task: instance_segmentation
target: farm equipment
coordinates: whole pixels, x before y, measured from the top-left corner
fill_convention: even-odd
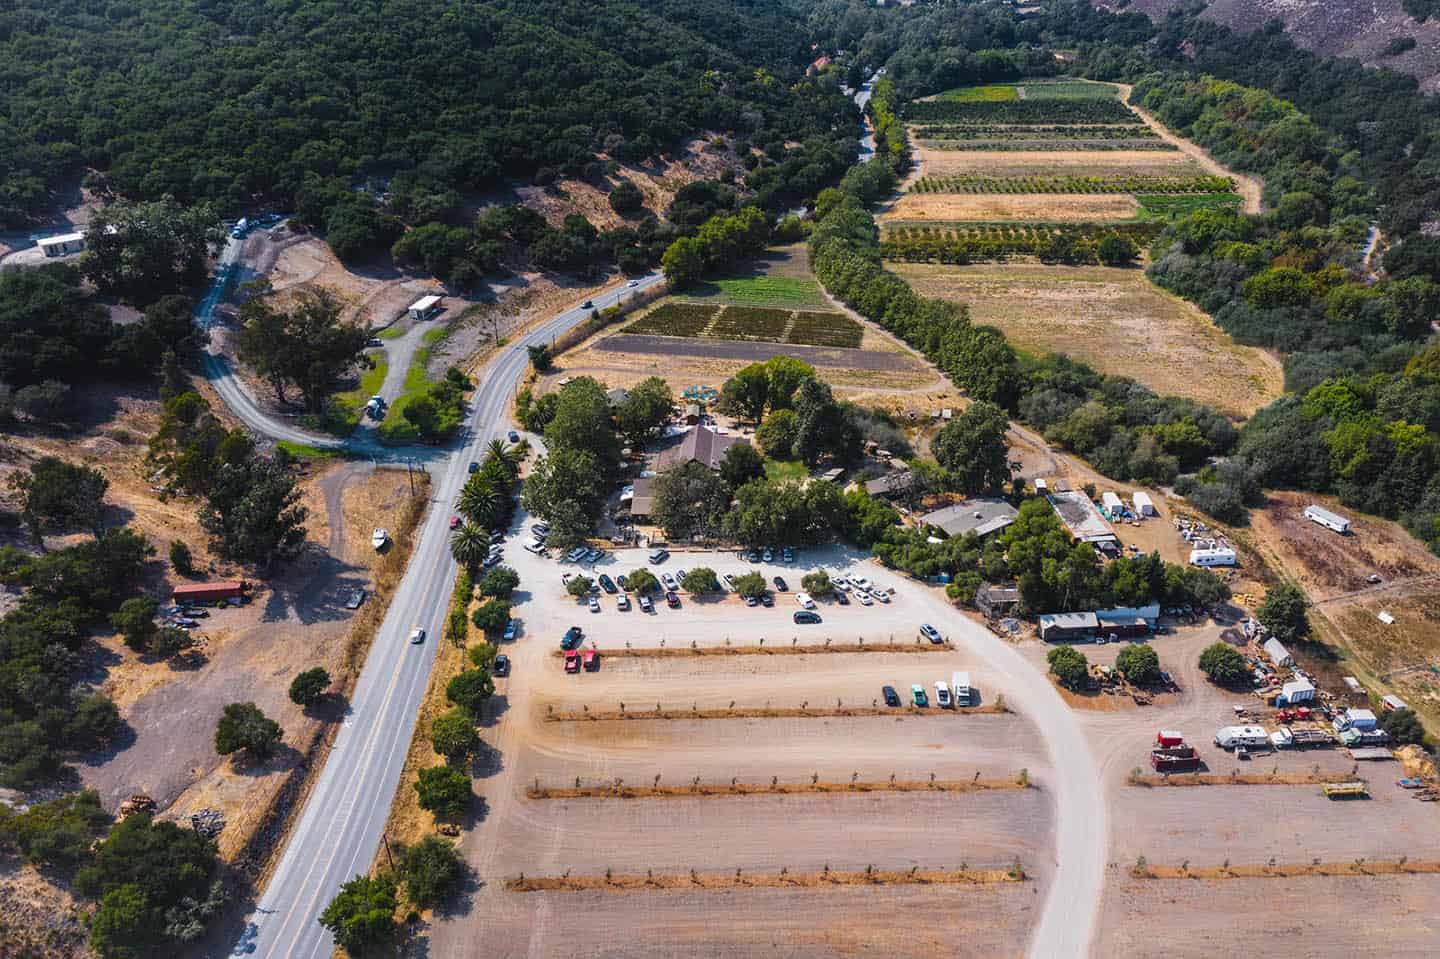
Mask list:
[[[1354,798],[1368,798],[1368,784],[1362,780],[1353,781],[1326,783],[1322,788],[1323,795],[1331,799]]]

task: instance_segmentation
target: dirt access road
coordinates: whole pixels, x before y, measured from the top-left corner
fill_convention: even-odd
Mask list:
[[[610,599],[593,615],[563,592],[559,574],[576,568],[521,552],[515,535],[506,551],[526,590],[516,610],[524,629],[510,653],[515,669],[498,694],[490,741],[494,752],[480,767],[484,812],[462,846],[483,887],[460,917],[434,925],[429,949],[433,956],[468,956],[476,939],[517,943],[513,954],[567,952],[555,943],[588,916],[601,953],[656,954],[660,945],[622,938],[653,908],[672,910],[670,894],[603,899],[607,919],[568,894],[521,895],[500,891],[498,882],[519,872],[675,867],[818,868],[826,864],[1004,862],[1016,855],[1040,878],[1026,890],[985,894],[1003,901],[999,950],[1011,953],[1028,937],[1033,956],[1084,954],[1094,933],[1105,863],[1106,812],[1093,763],[1073,717],[1045,678],[1013,648],[962,616],[937,593],[842,550],[803,551],[795,565],[760,565],[766,577],[781,574],[795,586],[807,568],[858,569],[898,591],[889,607],[823,606],[820,627],[795,627],[793,599],[783,595],[773,610],[749,609],[732,598],[714,603],[685,602],[680,610],[618,612]],[[522,795],[537,777],[553,784],[581,778],[789,778],[822,775],[1001,775],[1028,767],[1042,788],[1007,797],[955,797],[941,808],[904,795],[705,800],[567,802],[567,815],[556,818]],[[711,705],[846,701],[868,705],[883,684],[931,683],[957,669],[970,669],[984,696],[1002,695],[1016,715],[882,718],[711,720],[686,723],[647,720],[567,724],[546,722],[545,708],[615,707],[615,701]],[[557,637],[574,622],[603,649],[679,636],[708,646],[767,636],[786,641],[798,628],[823,630],[838,642],[860,635],[912,639],[920,622],[934,622],[957,646],[947,653],[882,653],[674,660],[608,660],[597,675],[565,676],[552,654]],[[793,912],[793,895],[745,894],[759,921],[752,930],[730,896],[709,895],[699,911],[712,931],[703,955],[731,949],[754,955],[753,929],[773,929],[776,945],[836,935],[847,950],[860,948],[856,925],[869,923],[913,946],[942,944],[954,925],[896,932],[892,906],[935,894],[851,889],[812,894],[821,915],[848,901],[846,933],[820,928],[809,909]],[[727,573],[748,567],[731,553],[676,553],[659,570],[705,566]],[[612,576],[648,563],[634,550],[608,555],[598,568]],[[964,929],[984,930],[987,916],[967,910],[968,890],[949,898]],[[606,806],[624,806],[620,821],[600,815]],[[938,817],[954,828],[916,829]]]

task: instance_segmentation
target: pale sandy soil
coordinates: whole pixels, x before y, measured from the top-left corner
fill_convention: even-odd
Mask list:
[[[952,221],[962,222],[1012,220],[1020,221],[1079,222],[1131,220],[1139,214],[1139,204],[1132,196],[1115,194],[1103,195],[1059,194],[933,194],[905,193],[879,219],[883,222],[905,221],[930,223]],[[933,171],[926,166],[927,175]]]
[[[972,174],[1001,177],[1063,174],[1081,176],[1201,176],[1207,170],[1182,152],[1133,150],[1081,151],[1052,150],[976,151],[928,149],[922,143],[918,150],[929,176]]]

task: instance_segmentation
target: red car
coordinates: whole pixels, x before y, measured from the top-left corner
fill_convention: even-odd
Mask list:
[[[598,651],[593,649],[588,649],[583,652],[583,666],[585,670],[591,672],[598,671],[600,664]]]
[[[677,593],[673,591],[667,591],[665,595],[667,605],[672,608],[678,608],[681,606],[681,602]]]
[[[564,669],[566,673],[574,674],[579,672],[580,666],[580,655],[578,651],[574,650],[570,650],[565,652],[565,660]]]
[[[452,515],[449,522],[449,528],[452,530],[458,529],[462,524],[462,519],[457,515]]]

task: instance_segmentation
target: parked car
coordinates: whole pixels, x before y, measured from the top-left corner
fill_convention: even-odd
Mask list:
[[[621,592],[617,597],[616,604],[618,610],[623,611],[628,611],[630,608],[630,601],[627,595]]]
[[[911,697],[913,705],[920,708],[927,708],[929,704],[927,695],[922,685],[918,684],[913,684],[911,688]]]
[[[846,578],[850,584],[862,590],[868,590],[870,586],[870,581],[862,575],[851,575]]]
[[[818,613],[807,610],[794,611],[792,615],[793,622],[797,624],[817,624],[821,622],[821,618]]]
[[[921,625],[919,629],[921,637],[936,645],[942,644],[943,640],[940,633],[933,625],[927,623]]]
[[[936,681],[935,685],[936,691],[936,706],[943,709],[953,707],[953,702],[950,690],[945,681]]]
[[[623,573],[616,576],[616,581],[619,587],[623,591],[629,590],[627,578]]]
[[[578,651],[571,650],[566,652],[564,660],[564,671],[568,674],[575,674],[579,672],[580,666],[580,657]]]
[[[882,696],[886,705],[890,707],[901,707],[901,700],[893,686],[887,685],[882,686]]]
[[[806,592],[797,592],[795,595],[796,602],[804,609],[811,610],[815,609],[815,602]]]
[[[522,545],[524,549],[537,555],[542,555],[546,552],[543,544],[536,540],[529,540]]]
[[[774,597],[772,593],[767,590],[760,595],[759,600],[764,607],[773,607],[774,603]]]
[[[778,592],[784,592],[788,591],[788,586],[783,577],[777,575],[773,578],[773,582]]]
[[[782,548],[781,557],[782,562],[787,563],[793,562],[794,558],[794,551],[788,547]]]
[[[544,522],[537,522],[532,525],[532,533],[538,538],[547,536],[550,529],[549,524]]]
[[[855,597],[862,606],[869,606],[873,605],[873,601],[867,593],[856,590]]]
[[[648,596],[642,595],[638,598],[639,606],[642,612],[649,613],[653,612],[654,607],[652,602]]]
[[[662,583],[667,590],[674,590],[678,588],[678,584],[675,577],[668,572],[662,574],[660,578]]]
[[[409,638],[410,644],[422,644],[426,638],[426,632],[424,628],[416,626],[412,631]]]
[[[670,608],[678,608],[682,605],[678,594],[673,590],[671,590],[666,592],[665,596],[667,604]]]
[[[759,604],[759,600],[753,595],[748,595],[743,597],[743,601],[747,607],[753,607]]]
[[[507,655],[501,654],[495,657],[492,671],[494,676],[504,677],[510,675],[511,663]]]
[[[512,443],[517,443],[520,441],[520,437],[517,431],[511,430],[508,434],[508,441]]]
[[[882,604],[889,604],[891,601],[888,593],[884,590],[876,588],[872,588],[869,593],[874,599]]]
[[[473,474],[479,471],[480,467],[479,463],[475,461],[470,461],[468,465],[468,473]]]
[[[598,578],[598,582],[601,588],[603,588],[607,594],[615,594],[617,591],[617,587],[607,574],[601,573]]]
[[[583,641],[583,630],[578,626],[572,626],[567,631],[561,641],[561,650],[569,650],[578,649]]]
[[[763,551],[761,555],[763,562],[772,562],[773,558],[773,554],[771,549],[767,547]]]
[[[744,554],[744,558],[751,563],[757,563],[761,561],[761,555],[759,551],[755,549],[752,549]]]
[[[592,594],[587,600],[589,609],[593,613],[599,613],[601,610],[598,598]]]
[[[682,568],[677,568],[673,573],[673,579],[677,584],[682,583],[689,570]]]
[[[571,562],[577,562],[584,556],[585,552],[584,548],[576,547],[565,554],[567,560]]]
[[[512,641],[516,639],[518,630],[516,621],[512,619],[507,621],[506,625],[502,634],[503,641]]]
[[[734,591],[735,587],[733,577],[729,574],[725,574],[721,576],[721,581],[727,590]]]
[[[662,548],[653,549],[649,554],[648,559],[651,564],[659,564],[669,557],[668,551]]]
[[[598,671],[600,664],[600,659],[598,651],[594,649],[584,650],[582,657],[584,671],[592,672]]]
[[[833,593],[834,598],[838,605],[847,606],[850,604],[850,600],[846,593],[837,591]]]
[[[452,515],[449,521],[449,527],[451,530],[455,530],[461,527],[463,521],[459,515]]]

